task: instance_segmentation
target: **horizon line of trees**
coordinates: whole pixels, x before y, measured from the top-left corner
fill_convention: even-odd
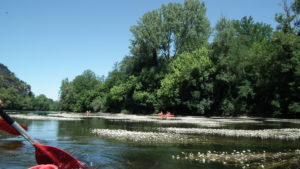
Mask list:
[[[3,108],[9,110],[13,110],[34,111],[55,111],[59,110],[59,102],[49,98],[46,95],[42,94],[35,96],[34,94],[30,95],[20,95],[18,91],[13,88],[0,88],[0,98],[3,102]]]
[[[113,69],[106,78],[98,78],[92,71],[87,70],[73,80],[63,79],[60,91],[60,110],[82,112],[88,110],[107,112],[140,113],[147,114],[160,111],[170,111],[175,114],[190,115],[205,115],[236,116],[241,115],[279,117],[300,117],[300,0],[296,0],[291,3],[283,0],[283,12],[276,14],[275,18],[278,23],[276,31],[268,24],[257,22],[250,16],[244,17],[239,20],[231,20],[222,16],[214,28],[210,28],[210,23],[205,14],[206,10],[204,3],[197,0],[185,0],[183,4],[179,3],[169,3],[144,14],[130,30],[133,36],[130,47],[130,55],[126,56],[120,63],[116,63]],[[209,37],[213,37],[212,43],[208,41]]]

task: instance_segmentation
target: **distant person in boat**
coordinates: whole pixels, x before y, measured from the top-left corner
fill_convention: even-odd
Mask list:
[[[90,110],[87,110],[86,113],[87,116],[89,116],[91,112]]]
[[[174,117],[175,115],[168,111],[167,112],[165,116],[168,117]]]
[[[154,114],[152,114],[156,116],[167,117],[173,117],[176,115],[172,114],[170,113],[172,112],[167,111],[166,115],[165,113],[164,115],[163,111],[159,112],[161,113]]]

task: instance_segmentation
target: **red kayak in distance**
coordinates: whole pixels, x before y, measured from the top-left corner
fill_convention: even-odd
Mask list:
[[[168,112],[169,113],[163,114],[161,111],[160,113],[154,114],[153,113],[154,116],[165,117],[175,117],[175,115]]]
[[[160,115],[160,117],[175,117],[175,115],[173,114],[168,114],[164,115]]]

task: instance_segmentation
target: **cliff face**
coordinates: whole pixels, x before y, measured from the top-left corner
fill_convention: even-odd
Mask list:
[[[31,96],[32,94],[31,90],[30,85],[29,85],[15,76],[15,74],[8,69],[4,64],[0,63],[0,88],[11,89],[13,89],[17,91],[20,95],[25,96]]]

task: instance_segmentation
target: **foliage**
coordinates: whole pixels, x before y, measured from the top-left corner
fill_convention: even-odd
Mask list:
[[[102,111],[136,113],[151,113],[159,111],[171,111],[176,114],[213,115],[236,116],[241,115],[279,117],[300,117],[300,91],[299,17],[299,0],[295,0],[292,4],[284,3],[283,13],[276,14],[275,18],[278,22],[277,32],[273,30],[270,25],[254,21],[252,17],[244,17],[239,20],[231,20],[221,17],[214,29],[212,43],[208,42],[209,35],[212,30],[205,15],[205,4],[195,0],[186,0],[183,4],[177,3],[170,3],[150,12],[146,13],[138,20],[137,25],[131,27],[132,37],[130,48],[130,55],[125,57],[120,63],[116,64],[114,69],[104,81],[89,87],[79,81],[82,77],[77,77],[71,82],[64,80],[61,87],[61,109],[72,111],[82,111],[87,108],[92,108],[96,111]]]
[[[88,70],[87,70],[83,72],[83,74],[78,76],[71,82],[70,83],[68,79],[63,80],[62,83],[60,90],[60,109],[62,110],[78,112],[83,112],[89,110],[93,110],[98,109],[102,105],[97,105],[99,104],[98,97],[99,97],[98,90],[100,90],[102,83],[101,79],[96,76],[92,71]]]
[[[289,4],[287,0],[283,1],[283,13],[277,13],[275,17],[275,19],[279,24],[277,27],[278,30],[283,32],[286,33],[298,33],[299,36],[300,30],[300,17],[299,19],[300,11],[300,2],[299,0],[295,0],[292,4]]]
[[[16,77],[13,72],[12,72],[4,65],[0,63],[0,88],[5,88],[5,89],[9,88],[14,89],[14,92],[16,92],[20,95],[25,96],[31,96],[32,94],[30,86],[21,80]]]
[[[183,53],[174,59],[170,64],[170,73],[166,74],[164,79],[161,82],[161,87],[157,92],[158,98],[160,98],[162,105],[161,104],[162,109],[172,109],[173,112],[177,112],[179,109],[181,113],[194,114],[192,113],[206,114],[210,111],[210,107],[213,101],[212,100],[213,85],[211,76],[215,70],[214,66],[208,57],[208,49],[203,48],[189,53]]]
[[[16,77],[13,72],[10,71],[5,65],[1,64],[0,65],[0,98],[4,103],[4,107],[5,109],[26,110],[42,110],[46,111],[51,110],[58,110],[58,102],[53,101],[53,100],[48,98],[44,95],[40,95],[35,97],[33,93],[31,91],[30,86],[21,80]]]
[[[170,3],[167,5],[162,5],[160,8],[144,14],[138,22],[136,26],[132,26],[131,29],[134,39],[133,39],[130,47],[132,56],[125,58],[123,64],[127,65],[131,62],[133,64],[127,72],[137,75],[143,68],[156,67],[162,66],[164,61],[169,61],[172,57],[177,55],[186,51],[191,52],[207,43],[210,31],[209,22],[205,15],[206,10],[204,4],[196,0],[186,0],[184,4],[176,3]],[[128,68],[130,66],[122,66]]]
[[[47,98],[45,95],[39,95],[37,96],[32,100],[33,110],[39,110],[43,111],[52,110],[58,110],[58,108],[57,103],[56,103],[51,99]]]

